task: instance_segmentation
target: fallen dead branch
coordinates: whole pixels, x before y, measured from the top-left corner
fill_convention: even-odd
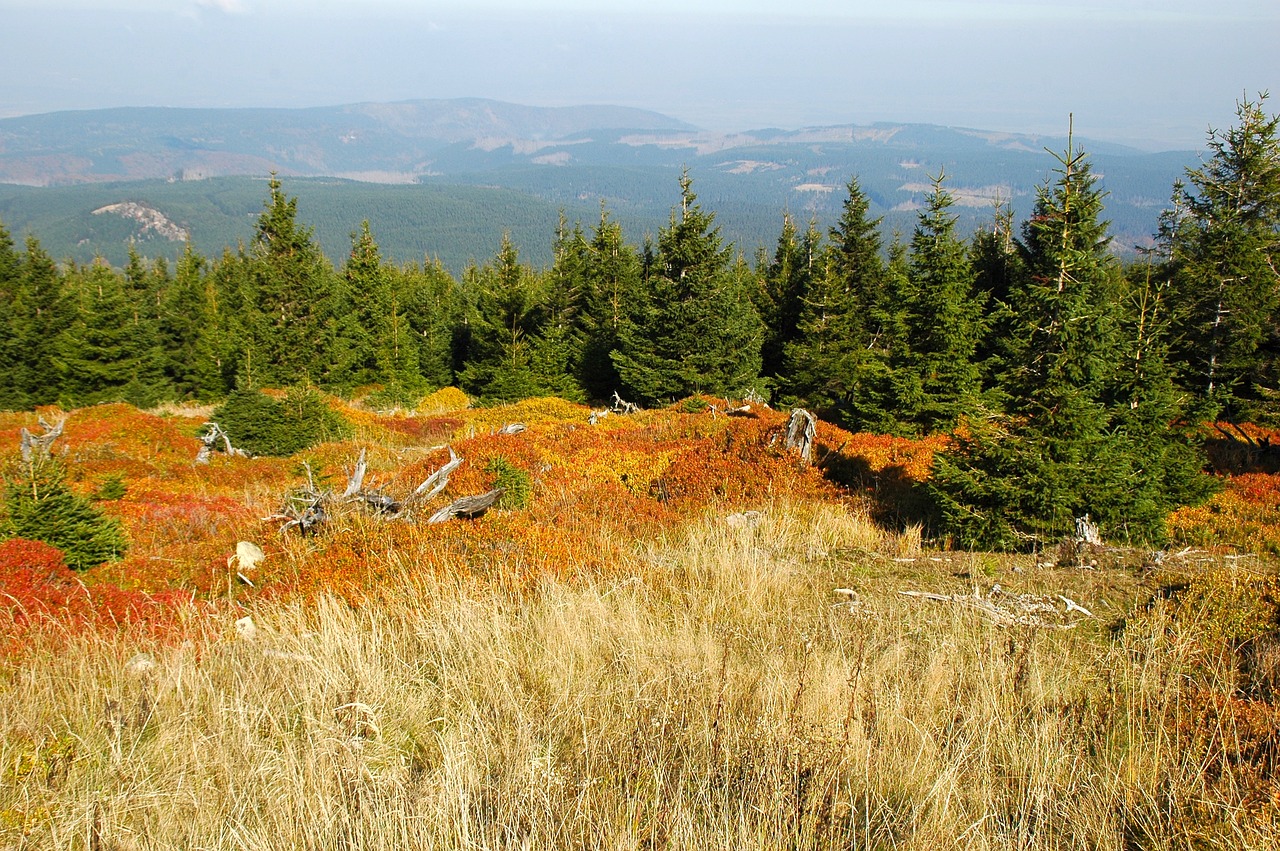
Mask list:
[[[280,532],[296,529],[305,535],[312,533],[329,520],[338,506],[358,503],[387,519],[408,520],[417,507],[431,500],[447,486],[450,475],[465,461],[449,446],[449,461],[433,473],[402,501],[380,489],[367,486],[368,470],[366,449],[362,451],[348,478],[345,489],[337,496],[330,490],[316,487],[311,469],[306,465],[308,485],[287,498],[285,506],[278,512],[263,520],[281,522]],[[453,504],[462,504],[444,519],[454,516],[480,516],[492,503],[471,506],[467,501],[478,497],[468,497]],[[436,513],[429,522],[440,522],[437,518],[454,506],[449,506]]]
[[[31,464],[37,455],[43,458],[48,458],[51,454],[51,446],[62,434],[65,426],[66,418],[62,418],[54,425],[49,424],[43,417],[39,417],[38,421],[44,432],[37,435],[28,431],[25,427],[21,429],[20,449],[23,462]]]
[[[1093,617],[1093,612],[1062,595],[1056,595],[1052,597],[1027,594],[1014,595],[1006,592],[996,583],[985,596],[975,591],[971,594],[956,594],[950,595],[911,590],[898,591],[900,596],[932,602],[956,605],[978,612],[996,625],[1004,627],[1023,626],[1053,629],[1072,629],[1084,619]],[[1079,613],[1082,617],[1071,622],[1067,619],[1074,613]]]
[[[195,464],[207,464],[213,452],[221,451],[225,454],[232,457],[249,457],[249,453],[233,446],[230,438],[218,423],[211,421],[206,424],[204,433],[199,436],[202,445],[195,460]]]
[[[612,398],[613,404],[611,409],[614,413],[624,415],[637,413],[641,410],[638,405],[622,399],[619,393],[615,390]]]
[[[463,458],[459,457],[452,448],[448,447],[450,460],[420,484],[405,502],[408,506],[428,501],[439,493],[447,486],[451,473],[457,469],[463,462]]]
[[[482,494],[463,497],[438,511],[429,518],[427,522],[433,524],[447,521],[457,517],[473,519],[483,515],[501,496],[504,492],[504,488],[497,488]]]
[[[345,501],[359,494],[362,489],[365,475],[367,471],[366,450],[362,448],[356,464],[348,479],[348,484],[342,495],[338,498]]]
[[[358,460],[348,480],[347,487],[338,499],[341,502],[359,501],[373,509],[376,513],[392,517],[400,516],[404,508],[404,503],[384,493],[380,489],[365,490],[364,481],[367,470],[366,450],[362,449]]]
[[[751,415],[752,408],[751,404],[745,403],[735,405],[729,404],[724,410],[720,410],[719,407],[713,404],[708,406],[713,416],[725,415],[731,417],[745,417]]]
[[[328,505],[333,499],[332,491],[316,489],[311,466],[304,462],[308,480],[307,487],[295,493],[286,499],[285,505],[279,512],[262,519],[269,522],[283,521],[279,531],[283,533],[293,529],[300,531],[304,536],[313,533],[329,519]]]

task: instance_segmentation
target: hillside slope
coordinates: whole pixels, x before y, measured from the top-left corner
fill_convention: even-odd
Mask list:
[[[155,255],[177,256],[179,242],[158,240],[141,228],[108,227],[88,217],[95,209],[163,193],[140,181],[170,181],[189,187],[172,194],[203,198],[199,214],[154,202],[155,210],[187,231],[203,250],[216,252],[243,233],[243,220],[213,200],[222,192],[219,177],[339,178],[370,183],[508,190],[526,196],[540,221],[554,221],[560,210],[590,226],[604,202],[637,243],[666,223],[681,169],[689,169],[703,203],[717,212],[728,238],[748,257],[775,241],[784,210],[825,227],[837,218],[847,181],[855,174],[884,222],[885,237],[910,231],[932,178],[945,174],[965,233],[989,221],[996,200],[1012,205],[1016,218],[1025,218],[1054,163],[1046,151],[1064,148],[1066,140],[927,125],[882,124],[717,133],[702,131],[656,113],[602,106],[547,109],[471,99],[288,110],[123,109],[61,113],[0,120],[0,217],[13,229],[42,236],[55,256],[85,260],[97,253],[115,261],[123,238],[140,240]],[[1118,250],[1148,242],[1175,181],[1196,158],[1191,152],[1146,153],[1115,145],[1085,142],[1105,187]],[[342,256],[346,236],[368,217],[375,232],[401,230],[403,195],[388,194],[390,211],[353,199],[351,189],[318,190],[308,207],[317,218],[342,222],[321,234],[330,256]],[[399,260],[419,259],[425,251],[463,259],[476,255],[475,242],[455,246],[420,222],[418,238],[384,240],[384,249]],[[481,218],[454,209],[447,215],[493,246],[504,229],[520,232],[528,219],[500,206]],[[540,261],[549,257],[550,227],[536,239],[518,241]],[[25,185],[59,190],[49,197],[21,193]],[[421,194],[410,205],[421,210],[433,201]],[[106,195],[87,185],[113,186]]]

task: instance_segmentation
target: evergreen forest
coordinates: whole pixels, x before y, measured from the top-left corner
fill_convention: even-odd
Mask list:
[[[1112,250],[1105,205],[1088,153],[1074,145],[1045,156],[1048,176],[1026,221],[997,205],[986,227],[969,239],[959,235],[946,173],[937,173],[912,230],[884,243],[857,176],[850,176],[840,218],[828,231],[783,213],[775,249],[749,257],[727,244],[686,171],[667,225],[640,245],[629,239],[605,205],[592,223],[560,219],[549,267],[533,268],[509,236],[493,256],[454,275],[438,262],[388,263],[368,222],[355,224],[345,262],[330,263],[280,179],[273,177],[251,241],[207,258],[190,246],[175,264],[130,253],[126,265],[61,263],[32,236],[19,245],[0,224],[0,410],[121,401],[142,407],[183,400],[217,401],[254,388],[310,387],[388,408],[411,407],[433,390],[454,384],[484,404],[548,395],[585,403],[619,396],[647,407],[698,395],[767,401],[774,407],[801,406],[846,429],[906,436],[951,435],[930,476],[926,519],[932,531],[962,546],[1019,549],[1062,536],[1086,513],[1113,539],[1159,541],[1168,511],[1207,496],[1202,440],[1207,423],[1280,422],[1280,121],[1261,96],[1238,103],[1235,126],[1210,133],[1202,162],[1174,186],[1152,250],[1137,262],[1121,262]]]

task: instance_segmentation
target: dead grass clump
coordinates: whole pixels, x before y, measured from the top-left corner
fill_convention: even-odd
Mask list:
[[[214,410],[219,406],[215,403],[207,403],[192,401],[185,401],[181,402],[164,402],[147,411],[156,416],[195,420],[201,422],[208,420]]]
[[[187,643],[95,632],[58,642],[39,638],[27,663],[0,680],[0,846],[61,847],[69,837],[94,837],[98,847],[513,848],[1092,848],[1275,847],[1274,708],[1268,696],[1242,693],[1238,658],[1212,650],[1213,620],[1229,609],[1184,591],[1147,600],[1137,580],[1119,581],[1106,571],[997,569],[1012,593],[1060,591],[1095,612],[1126,612],[1121,629],[1088,618],[1070,630],[996,626],[974,610],[902,598],[905,587],[955,593],[994,581],[959,555],[896,556],[914,547],[837,508],[777,503],[730,525],[721,513],[652,541],[622,566],[569,579],[547,570],[519,589],[401,564],[374,599],[253,602],[253,630],[232,628],[243,609],[189,623]],[[1245,601],[1268,574],[1206,579],[1207,592]],[[856,604],[832,592],[857,585]]]

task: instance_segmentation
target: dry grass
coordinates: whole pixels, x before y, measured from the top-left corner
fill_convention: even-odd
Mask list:
[[[187,402],[164,402],[151,409],[147,412],[157,416],[192,419],[202,423],[207,420],[218,407],[218,404],[186,401]]]
[[[1234,645],[1215,643],[1177,598],[1149,600],[1157,581],[1131,570],[1042,570],[983,555],[921,553],[918,531],[892,537],[833,506],[775,505],[753,526],[732,527],[713,517],[635,551],[627,565],[595,579],[549,580],[520,595],[408,572],[379,605],[356,608],[334,601],[254,604],[255,637],[241,637],[228,613],[191,624],[189,642],[147,647],[127,635],[48,640],[0,683],[0,848],[170,849],[863,848],[1085,849],[1272,848],[1277,789],[1261,722],[1226,706],[1242,694]],[[899,596],[905,587],[951,594],[987,589],[997,580],[1016,593],[1062,593],[1099,615],[1070,630],[995,626],[970,609]],[[1239,594],[1259,577],[1214,566]],[[856,590],[859,605],[843,603],[834,588]]]

